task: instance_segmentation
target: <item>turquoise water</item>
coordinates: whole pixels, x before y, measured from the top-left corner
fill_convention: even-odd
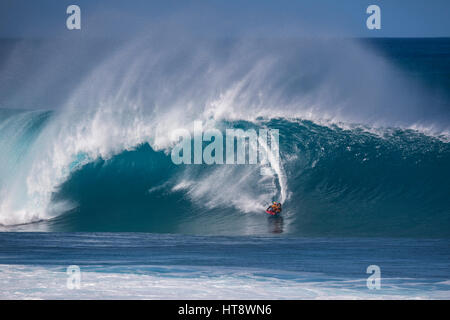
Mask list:
[[[450,178],[450,147],[447,141],[411,130],[387,129],[378,133],[369,132],[363,128],[347,129],[317,125],[309,121],[275,120],[261,120],[256,124],[246,122],[226,123],[228,128],[263,128],[278,129],[280,133],[280,157],[283,162],[283,174],[287,182],[283,187],[289,196],[283,204],[283,216],[277,220],[269,220],[263,210],[266,203],[281,198],[281,188],[276,174],[264,181],[257,165],[174,165],[169,154],[154,150],[146,143],[115,155],[107,160],[101,159],[91,160],[85,153],[76,153],[66,171],[71,173],[52,194],[52,201],[76,203],[74,207],[53,218],[28,226],[32,228],[46,228],[50,231],[134,231],[215,235],[232,235],[283,233],[300,236],[319,236],[450,237],[450,197],[448,185]],[[13,146],[31,140],[36,126],[30,125],[19,136]],[[245,205],[262,194],[268,195],[256,208],[246,213]],[[43,121],[41,114],[35,112],[28,115],[30,123]],[[210,178],[216,175],[224,177],[219,186]],[[219,192],[223,186],[231,194],[222,196]],[[243,174],[246,180],[238,181]]]
[[[13,56],[23,63],[0,65],[0,135],[0,231],[0,298],[393,298],[449,299],[450,177],[449,125],[450,121],[450,43],[448,39],[379,39],[372,40],[317,42],[264,42],[241,47],[232,41],[198,48],[173,48],[164,43],[156,47],[146,42],[107,49],[119,53],[104,55],[96,44],[95,61],[78,73],[75,67],[69,84],[61,82],[57,58],[51,70],[40,70],[38,62],[27,68],[28,56]],[[279,129],[280,162],[252,165],[175,165],[171,159],[172,146],[167,136],[178,127],[189,128],[196,119],[223,132],[227,129]],[[66,288],[68,265],[80,266],[83,278],[80,291]],[[375,265],[381,269],[381,290],[370,290],[366,284],[368,266]],[[37,51],[36,60],[45,59],[54,44],[36,42],[20,44]],[[271,200],[284,202],[281,217],[270,217],[263,211]],[[40,91],[22,85],[23,69],[30,71],[29,79],[46,79],[28,82],[52,88]],[[0,44],[0,55],[11,56],[15,41]],[[89,49],[80,56],[90,57]]]

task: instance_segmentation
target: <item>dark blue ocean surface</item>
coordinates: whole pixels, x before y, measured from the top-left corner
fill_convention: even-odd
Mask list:
[[[156,288],[145,286],[145,281],[157,277],[163,286],[166,280],[167,286],[176,285],[170,293],[161,293],[160,298],[175,297],[200,297],[198,292],[208,293],[212,298],[221,296],[227,286],[223,289],[216,287],[215,281],[226,278],[230,286],[235,282],[243,281],[251,290],[236,291],[228,297],[267,298],[429,298],[450,298],[450,244],[449,240],[375,239],[303,238],[283,237],[212,237],[135,233],[0,233],[0,273],[3,279],[11,275],[25,277],[23,291],[16,292],[16,283],[11,283],[2,289],[2,297],[10,298],[22,296],[66,298],[72,295],[76,297],[101,297],[102,293],[115,297],[147,297],[153,297]],[[64,290],[66,275],[66,267],[76,265],[89,276],[89,286],[96,286],[97,281],[110,281],[111,288],[100,287],[92,291],[81,289],[77,291]],[[380,268],[381,286],[380,290],[370,290],[367,286],[367,268],[373,264]],[[62,277],[57,291],[45,290],[45,277]],[[128,276],[142,277],[140,286],[128,278]],[[192,289],[185,287],[188,280],[196,283]],[[33,280],[34,276],[40,278],[37,285]],[[277,286],[286,290],[273,291]],[[43,270],[48,270],[49,275],[42,275]],[[109,280],[104,279],[104,274],[108,274]],[[115,288],[114,281],[121,283]],[[43,286],[38,293],[33,292]],[[262,285],[261,292],[256,290]]]

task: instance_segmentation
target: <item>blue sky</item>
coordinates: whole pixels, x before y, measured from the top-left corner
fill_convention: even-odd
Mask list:
[[[195,35],[206,36],[238,36],[243,34],[257,36],[314,36],[318,35],[356,37],[450,37],[450,0],[340,0],[242,0],[238,1],[228,0],[166,0],[162,1],[142,0],[17,0],[2,0],[0,4],[0,37],[46,37],[74,32],[88,36],[126,36],[138,34],[149,28],[168,25],[175,26]],[[82,31],[68,31],[65,26],[66,9],[69,4],[78,4],[82,9]],[[365,23],[367,16],[365,9],[373,3],[381,7],[382,30],[368,30]]]

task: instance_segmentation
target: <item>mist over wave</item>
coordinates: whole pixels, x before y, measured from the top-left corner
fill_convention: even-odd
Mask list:
[[[362,43],[351,40],[260,40],[194,41],[188,37],[152,36],[115,47],[87,71],[75,73],[76,86],[61,89],[69,93],[53,111],[2,110],[0,121],[1,170],[0,181],[0,223],[5,227],[44,220],[49,230],[92,231],[138,231],[213,234],[256,234],[274,231],[304,235],[373,235],[448,236],[450,203],[447,182],[449,177],[448,114],[437,101],[422,84],[406,77],[397,67]],[[281,168],[271,168],[269,176],[262,174],[259,166],[193,165],[175,166],[169,158],[173,143],[169,136],[176,128],[190,128],[194,120],[202,120],[206,128],[278,128],[280,133]],[[283,221],[268,221],[263,210],[269,201],[281,199],[284,203]],[[43,104],[38,91],[29,92],[25,90],[1,102],[6,107],[20,105],[20,95]],[[45,65],[43,80],[60,79],[65,72],[57,60],[53,66]]]

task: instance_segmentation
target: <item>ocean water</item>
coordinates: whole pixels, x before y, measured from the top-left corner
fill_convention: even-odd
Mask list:
[[[333,299],[448,299],[450,294],[450,272],[448,266],[450,259],[449,240],[442,240],[334,238],[195,236],[139,233],[0,233],[0,282],[2,287],[0,299],[83,299],[87,298],[106,299]],[[67,268],[74,264],[81,269],[80,289],[68,289],[67,284],[68,279]],[[367,269],[371,264],[380,267],[380,289],[369,289],[367,285],[368,274]]]
[[[53,42],[1,40],[0,45],[0,266],[1,298],[267,298],[373,298],[450,299],[450,185],[450,39],[292,40],[193,42],[188,39],[177,41],[151,37],[122,43],[75,46]],[[205,129],[279,130],[279,162],[271,149],[267,152],[268,164],[216,165],[175,165],[170,157],[175,143],[169,137],[178,127],[192,131],[194,121],[201,121]],[[66,268],[72,264],[82,268],[81,289],[68,290]],[[373,264],[381,269],[381,290],[369,290],[366,269]],[[272,199],[284,203],[281,217],[270,217],[263,211]]]

